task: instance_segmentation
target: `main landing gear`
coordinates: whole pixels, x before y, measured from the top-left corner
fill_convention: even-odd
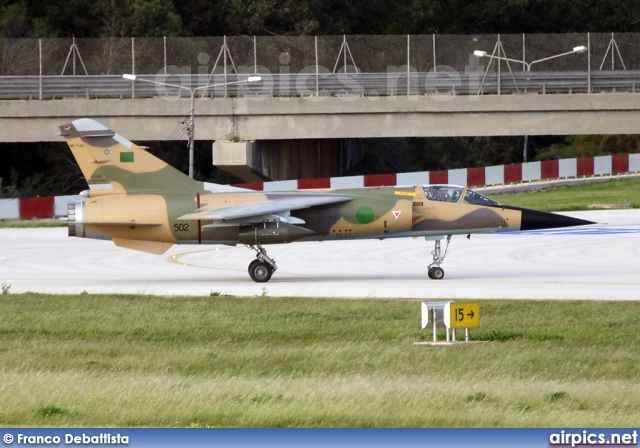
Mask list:
[[[269,281],[274,272],[278,269],[274,260],[267,256],[266,250],[258,244],[254,245],[247,245],[248,248],[256,251],[256,259],[249,264],[248,271],[251,278],[256,282],[260,283]]]
[[[452,235],[447,235],[446,244],[445,250],[443,254],[441,251],[441,240],[435,240],[435,249],[431,252],[433,257],[433,261],[428,267],[428,275],[430,279],[439,280],[444,277],[444,270],[440,266],[443,262],[447,252],[449,243]]]

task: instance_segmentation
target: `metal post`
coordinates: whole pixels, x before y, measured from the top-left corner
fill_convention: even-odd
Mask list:
[[[223,58],[224,76],[224,96],[226,99],[227,95],[227,51],[226,34],[223,38],[223,48],[224,56],[223,54],[224,60]]]
[[[436,309],[434,308],[432,308],[433,326],[433,342],[436,342],[437,340],[437,335],[436,316]]]
[[[43,93],[42,90],[42,78],[43,74],[42,55],[42,39],[38,39],[39,45],[39,100],[42,100]]]
[[[525,39],[525,35],[523,32],[522,37],[522,55],[523,67],[523,71],[526,71],[526,54]]]
[[[131,47],[132,67],[132,74],[136,75],[135,68],[135,52],[134,37],[132,37],[131,40]],[[135,83],[131,83],[132,100],[135,96]]]
[[[501,59],[497,60],[498,67],[498,71],[497,76],[498,74],[497,81],[497,94],[500,95],[501,93]],[[502,49],[502,46],[500,38],[500,34],[498,34],[498,54],[500,54],[500,50]],[[504,55],[506,58],[506,53]]]
[[[345,75],[347,72],[347,50],[346,35],[343,35],[343,57],[344,69]]]
[[[456,328],[453,328],[452,331],[452,339],[454,343],[456,340]]]
[[[189,177],[193,179],[194,175],[194,142],[195,122],[194,118],[195,110],[195,89],[191,89],[191,105],[189,127]]]
[[[163,44],[164,62],[164,75],[168,74],[167,73],[167,39],[165,35],[163,38]]]
[[[467,327],[465,327],[465,341],[468,342],[469,340],[469,328]]]
[[[528,144],[528,135],[525,135],[524,138],[523,157],[523,163],[527,163]]]
[[[587,33],[587,51],[588,55],[587,56],[588,64],[588,68],[587,72],[588,76],[588,93],[591,93],[591,65],[590,61],[591,57],[590,46],[590,33]]]
[[[450,342],[450,331],[449,327],[446,327],[446,342]]]
[[[319,95],[319,80],[318,49],[318,38],[319,37],[315,36],[315,67],[316,87],[316,97],[320,96]]]
[[[256,38],[255,34],[253,38],[253,42],[254,60],[254,73],[257,74],[257,47]]]
[[[76,74],[76,66],[75,49],[77,48],[75,42],[75,37],[73,37],[72,40],[72,50],[73,48],[72,54],[73,72],[73,76],[77,75]]]
[[[407,35],[407,96],[409,96],[411,92],[410,89],[411,84],[410,81],[410,35]]]
[[[435,33],[433,33],[432,36],[432,42],[433,58],[433,62],[434,67],[433,69],[435,74],[437,72],[436,57],[436,48],[435,37]]]
[[[612,47],[611,50],[612,50],[611,55],[612,68],[611,69],[612,71],[615,70],[615,55],[614,53],[615,49],[615,45],[614,34],[612,31],[611,36]]]

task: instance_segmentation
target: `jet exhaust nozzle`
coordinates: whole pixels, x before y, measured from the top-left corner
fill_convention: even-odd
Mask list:
[[[79,237],[84,238],[86,234],[85,235],[84,214],[84,209],[85,205],[84,201],[76,201],[78,202],[68,204],[68,237]]]

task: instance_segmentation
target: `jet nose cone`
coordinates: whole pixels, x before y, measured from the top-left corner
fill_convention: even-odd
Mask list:
[[[522,209],[521,222],[521,231],[532,230],[567,227],[594,224],[594,222],[552,213],[551,213],[528,209]]]

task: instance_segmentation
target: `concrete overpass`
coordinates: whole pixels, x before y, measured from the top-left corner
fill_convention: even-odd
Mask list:
[[[276,166],[267,162],[270,157],[259,145],[246,142],[281,141],[290,148],[292,141],[315,142],[308,145],[299,145],[315,162],[318,151],[317,140],[387,137],[500,136],[525,135],[619,134],[640,134],[640,94],[626,93],[483,95],[341,96],[209,98],[196,100],[196,139],[217,141],[213,164],[239,167],[241,174],[243,166],[272,179],[283,179]],[[168,135],[189,112],[189,99],[164,98],[115,99],[0,100],[0,142],[26,142],[59,141],[58,126],[67,121],[81,117],[92,117],[132,140],[164,140]],[[313,172],[310,177],[327,174]],[[294,177],[304,177],[304,171]]]

